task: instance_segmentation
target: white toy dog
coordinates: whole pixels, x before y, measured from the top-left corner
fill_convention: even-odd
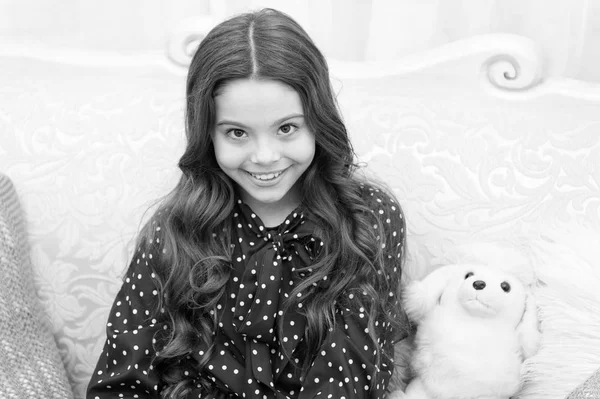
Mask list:
[[[405,393],[393,392],[388,398],[437,399],[508,398],[517,392],[521,383],[521,368],[523,360],[537,353],[541,337],[538,328],[537,310],[533,298],[521,282],[513,275],[484,265],[465,264],[444,266],[435,270],[422,280],[410,283],[404,291],[403,300],[408,317],[417,325],[414,351],[411,364],[415,377],[408,386]]]

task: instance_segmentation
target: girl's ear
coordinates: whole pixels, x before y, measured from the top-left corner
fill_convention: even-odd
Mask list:
[[[536,302],[534,296],[530,293],[526,296],[526,301],[524,313],[520,323],[517,327],[517,333],[519,338],[523,359],[526,359],[536,354],[539,349],[541,342],[541,333],[539,329],[539,322]]]
[[[405,311],[411,321],[417,323],[424,318],[427,313],[437,305],[448,283],[450,277],[458,273],[458,265],[452,265],[448,266],[442,266],[430,273],[422,281],[414,281],[408,284],[405,288],[402,295]]]

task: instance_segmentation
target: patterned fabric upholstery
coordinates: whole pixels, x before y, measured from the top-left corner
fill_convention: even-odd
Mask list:
[[[0,173],[0,276],[0,351],[0,397],[7,399],[46,398],[66,399],[72,397],[65,370],[46,318],[36,295],[29,257],[25,225],[16,193],[10,180]]]
[[[567,399],[593,399],[600,398],[600,367],[590,378],[578,387],[569,395]]]

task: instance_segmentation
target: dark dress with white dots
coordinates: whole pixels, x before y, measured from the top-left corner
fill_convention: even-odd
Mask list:
[[[352,310],[338,306],[336,310],[336,329],[330,332],[308,371],[301,379],[298,365],[307,355],[303,341],[306,319],[295,309],[282,312],[283,303],[299,280],[303,279],[310,270],[298,271],[312,264],[323,244],[313,233],[316,226],[304,217],[301,206],[295,210],[277,228],[267,228],[247,205],[238,200],[232,217],[233,272],[225,295],[217,307],[220,317],[216,333],[214,354],[203,372],[226,397],[265,398],[383,398],[394,365],[383,363],[377,368],[373,343],[368,337],[366,309]],[[153,250],[138,250],[131,263],[123,284],[114,302],[107,324],[107,340],[88,387],[87,398],[159,398],[162,384],[151,364],[154,353],[153,342],[156,331],[168,328],[165,323],[152,318],[152,312],[157,306],[158,287],[153,270],[153,262],[158,256],[160,245],[155,245]],[[388,261],[388,278],[399,279],[404,229],[404,222],[400,206],[376,189],[365,188],[365,195],[370,198],[373,212],[377,212],[384,222],[381,243]],[[381,336],[402,338],[402,332],[390,331],[391,325],[379,325]],[[189,398],[214,398],[198,384]],[[193,361],[202,357],[209,348],[202,344],[188,357]],[[388,355],[393,355],[393,342],[381,338],[379,345]],[[389,299],[401,318],[400,305],[396,293],[390,291]],[[193,379],[198,375],[194,367],[183,373]],[[365,294],[350,289],[347,296]],[[283,336],[279,336],[278,323],[283,323]]]

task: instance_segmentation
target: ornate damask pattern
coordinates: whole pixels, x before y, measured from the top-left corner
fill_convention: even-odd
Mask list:
[[[376,175],[393,189],[403,205],[408,225],[409,266],[406,273],[410,278],[421,277],[430,267],[456,259],[458,246],[472,242],[523,242],[578,225],[600,236],[600,89],[548,80],[522,66],[537,65],[537,55],[512,70],[489,72],[490,59],[497,69],[497,60],[478,53],[503,44],[488,38],[489,46],[463,44],[464,51],[429,54],[400,66],[370,65],[368,71],[356,65],[344,67],[333,63],[334,86],[360,161],[367,163],[367,172]],[[167,193],[178,177],[176,164],[183,147],[184,74],[160,66],[160,62],[143,65],[112,60],[100,65],[89,62],[72,63],[11,56],[0,59],[0,169],[12,178],[27,214],[36,288],[52,321],[54,334],[77,398],[81,398],[104,341],[104,323],[132,252],[132,241],[154,200]],[[513,90],[515,73],[532,79]],[[494,85],[487,80],[491,73],[500,79]]]
[[[435,73],[390,78],[346,81],[340,95],[340,101],[353,137],[356,150],[369,167],[394,189],[404,206],[411,234],[409,239],[410,255],[419,258],[418,265],[448,259],[444,246],[452,247],[460,240],[509,239],[519,236],[537,234],[572,223],[591,227],[600,234],[600,140],[597,133],[600,126],[599,103],[560,96],[546,96],[533,100],[515,102],[483,95],[465,80],[440,79]]]
[[[32,259],[35,269],[35,283],[44,306],[52,318],[54,334],[77,397],[81,397],[101,349],[107,315],[127,264],[133,239],[148,206],[172,187],[177,179],[176,165],[183,142],[183,79],[157,67],[82,67],[22,58],[3,58],[0,64],[0,169],[11,177],[22,200],[29,226]]]

